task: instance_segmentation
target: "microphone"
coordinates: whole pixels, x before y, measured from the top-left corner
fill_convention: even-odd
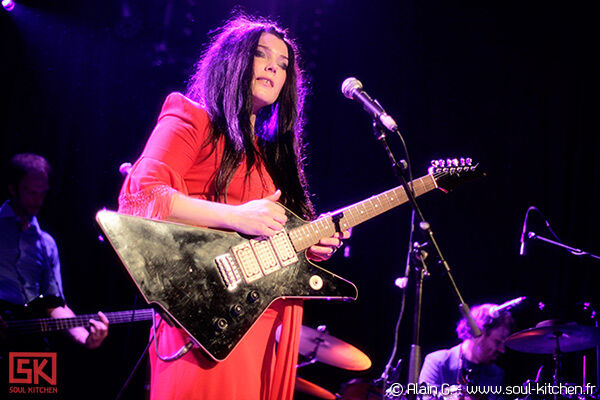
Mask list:
[[[522,301],[526,299],[526,297],[522,296],[506,302],[500,305],[491,307],[489,311],[489,315],[494,319],[499,317],[501,313],[507,311],[521,303]]]
[[[127,177],[132,168],[132,164],[128,162],[125,162],[120,165],[119,170],[120,174],[124,177]]]
[[[388,115],[377,101],[372,99],[363,89],[362,83],[354,77],[349,77],[342,83],[342,92],[345,97],[359,101],[363,106],[366,111],[370,113],[373,117],[379,121],[389,130],[393,132],[397,130],[397,125],[391,116]]]
[[[408,277],[400,277],[396,279],[394,283],[395,285],[396,286],[401,289],[405,289],[408,285]]]
[[[527,221],[529,213],[532,210],[537,210],[537,208],[533,206],[530,206],[527,210],[524,219],[521,236],[520,239],[520,244],[519,255],[523,256],[526,254],[525,243],[528,238],[524,237],[526,236]]]

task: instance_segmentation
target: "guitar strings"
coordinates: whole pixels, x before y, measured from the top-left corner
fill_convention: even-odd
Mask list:
[[[9,331],[13,330],[19,333],[28,333],[45,332],[73,328],[79,326],[90,327],[89,320],[99,316],[96,314],[88,314],[69,318],[45,318],[28,320],[10,321],[6,321],[7,326]],[[130,322],[135,322],[152,319],[152,309],[144,309],[142,310],[108,313],[105,314],[110,323],[116,324]]]

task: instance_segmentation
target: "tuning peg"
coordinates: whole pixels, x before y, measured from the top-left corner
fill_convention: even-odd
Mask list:
[[[462,157],[460,158],[451,158],[431,160],[431,167],[427,170],[438,172],[448,172],[452,173],[456,172],[460,172],[464,170],[469,170],[473,168],[473,160],[468,157]]]

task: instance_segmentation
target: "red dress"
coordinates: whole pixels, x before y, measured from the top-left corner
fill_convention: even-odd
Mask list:
[[[233,399],[238,400],[289,400],[293,397],[302,313],[302,301],[287,299],[274,302],[224,361],[215,363],[199,349],[192,349],[180,359],[172,362],[161,361],[156,355],[153,343],[150,348],[151,374],[151,400]],[[212,152],[210,145],[204,146],[210,127],[208,114],[196,103],[177,93],[172,93],[166,99],[156,125],[141,156],[134,165],[122,188],[119,198],[119,211],[149,218],[163,219],[170,213],[171,199],[176,191],[197,198],[211,200],[214,192],[214,174],[220,162],[223,149],[223,141],[218,142],[216,151]],[[272,194],[275,190],[274,184],[262,164],[253,168],[249,177],[245,179],[246,165],[244,161],[237,170],[227,191],[227,204],[240,204]],[[164,356],[172,354],[188,342],[187,335],[180,329],[162,322],[157,330],[159,353]],[[282,323],[282,332],[280,342],[276,349],[274,331]]]

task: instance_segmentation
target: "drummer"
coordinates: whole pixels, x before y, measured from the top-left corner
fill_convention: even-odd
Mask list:
[[[505,351],[504,343],[515,323],[509,311],[503,311],[494,319],[490,314],[491,309],[497,304],[483,304],[472,308],[471,313],[482,334],[477,338],[472,336],[467,322],[464,318],[458,322],[456,330],[458,337],[462,342],[454,347],[433,352],[426,356],[419,378],[419,382],[439,387],[458,386],[478,386],[484,389],[491,387],[500,388],[504,386],[504,371],[495,362],[500,355]],[[502,397],[497,395],[481,396],[493,399]]]

